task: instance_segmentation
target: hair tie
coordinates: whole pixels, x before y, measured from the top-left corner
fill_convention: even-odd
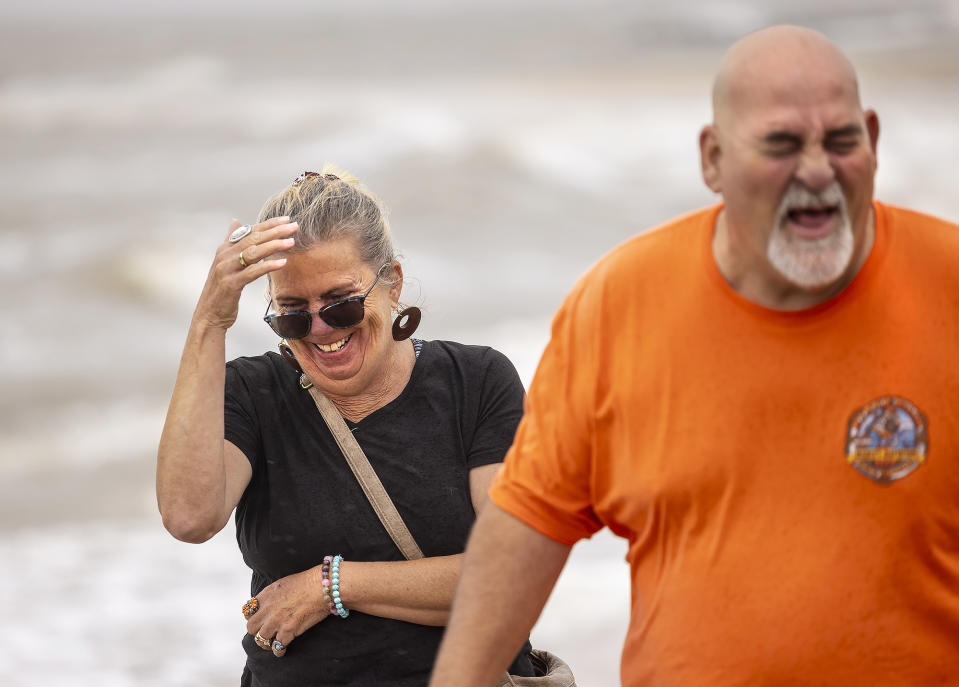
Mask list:
[[[303,181],[308,178],[321,176],[325,179],[331,181],[335,181],[339,180],[339,177],[330,173],[322,174],[311,171],[303,171],[294,179],[291,185],[295,186],[299,184]]]

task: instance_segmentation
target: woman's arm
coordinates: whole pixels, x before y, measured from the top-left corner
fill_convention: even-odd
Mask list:
[[[339,566],[341,599],[345,607],[368,614],[425,625],[441,626],[446,624],[460,571],[463,554],[406,561],[383,561],[373,562],[343,561]],[[280,579],[256,595],[261,609],[247,621],[247,631],[253,636],[259,631],[263,637],[276,639],[286,646],[310,627],[326,618],[328,610],[322,594],[320,565],[302,572]],[[469,474],[471,497],[477,516],[489,500],[487,494],[500,463],[473,468]],[[286,653],[284,649],[274,652],[278,657]]]
[[[366,562],[345,561],[340,564],[340,592],[345,607],[373,615],[428,625],[446,625],[452,600],[459,577],[463,554],[408,561]],[[488,492],[492,482],[501,465],[497,463],[473,468],[469,474],[471,498],[477,517],[488,501]]]
[[[287,218],[276,218],[257,225],[252,233],[236,244],[225,242],[218,250],[192,319],[158,450],[156,484],[158,505],[165,526],[177,539],[197,543],[208,540],[225,525],[252,476],[250,463],[238,448],[224,439],[225,333],[236,319],[240,294],[246,285],[266,273],[284,267],[284,260],[256,262],[288,246],[297,225],[286,223]],[[242,250],[248,264],[244,268],[238,260]],[[234,220],[231,231],[240,225]]]
[[[462,554],[448,556],[432,557],[411,561],[356,562],[344,561],[339,565],[341,598],[346,608],[377,616],[402,620],[419,624],[441,626],[446,624],[461,566]]]

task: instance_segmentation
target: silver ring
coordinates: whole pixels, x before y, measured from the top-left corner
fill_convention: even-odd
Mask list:
[[[274,640],[272,644],[272,651],[277,652],[284,651],[287,647],[278,640]]]
[[[243,239],[246,236],[251,233],[252,229],[250,225],[243,225],[238,228],[232,232],[228,239],[230,243],[236,243]]]

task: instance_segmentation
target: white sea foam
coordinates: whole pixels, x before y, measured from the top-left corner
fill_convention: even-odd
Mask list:
[[[100,687],[104,685],[172,686],[237,684],[244,657],[239,641],[244,630],[240,607],[249,594],[249,577],[228,529],[200,548],[175,541],[164,532],[157,519],[141,522],[101,522],[19,530],[0,537],[0,557],[7,571],[5,609],[17,619],[17,628],[0,647],[5,684],[19,686]]]
[[[16,480],[22,473],[53,470],[75,470],[88,471],[105,464],[120,461],[140,460],[154,453],[161,431],[167,405],[154,398],[127,396],[121,400],[96,404],[84,401],[49,408],[45,413],[23,414],[17,423],[4,426],[4,437],[0,445],[0,474],[5,479]]]

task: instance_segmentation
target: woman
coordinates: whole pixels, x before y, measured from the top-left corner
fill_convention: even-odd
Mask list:
[[[390,323],[401,294],[403,275],[380,203],[352,178],[328,170],[304,173],[265,204],[255,227],[232,225],[229,239],[219,248],[193,316],[158,453],[157,494],[164,525],[177,539],[201,543],[220,531],[236,508],[237,539],[245,561],[253,571],[244,645],[247,655],[242,685],[425,685],[448,614],[469,527],[485,502],[488,487],[511,441],[522,411],[523,387],[507,358],[489,348],[410,338],[409,316]],[[330,398],[348,424],[426,557],[407,562],[381,525],[305,387],[311,384]],[[271,353],[224,363],[225,332],[236,319],[241,289],[265,273],[269,279],[268,325],[287,339],[286,357]],[[525,650],[511,669],[516,674],[533,675]],[[340,610],[330,599],[331,565],[339,580]]]

